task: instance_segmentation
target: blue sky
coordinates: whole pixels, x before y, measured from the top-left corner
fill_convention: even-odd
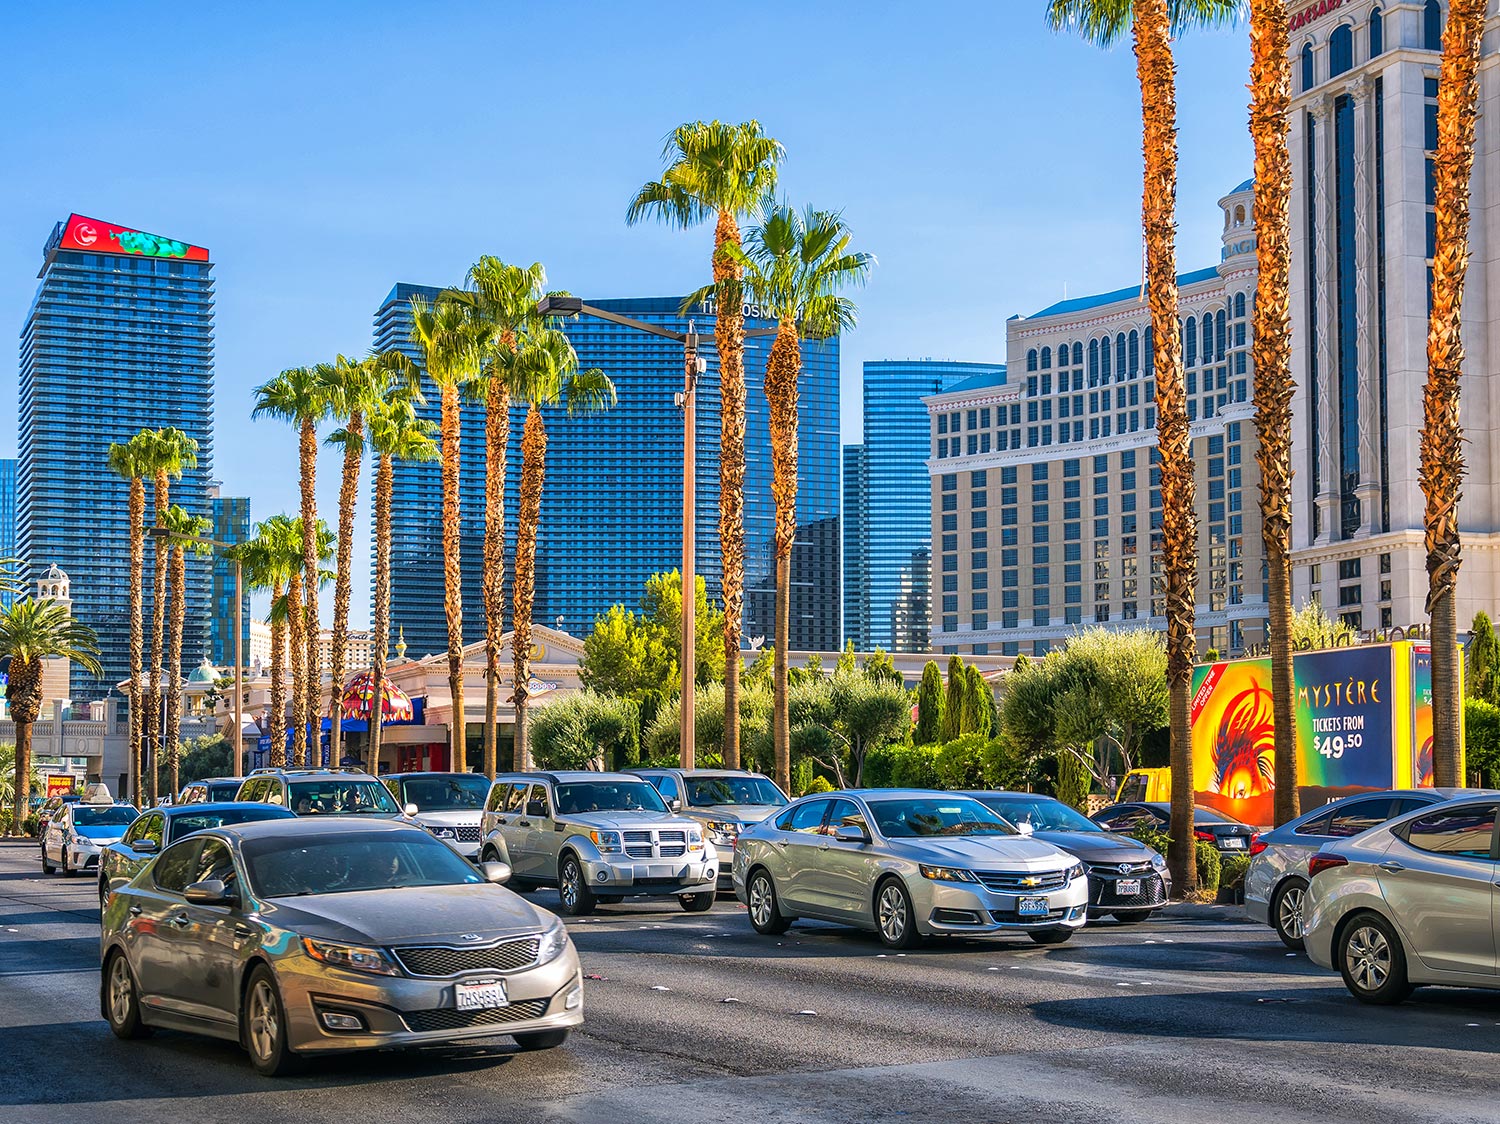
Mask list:
[[[1129,44],[1105,52],[1045,28],[1042,3],[772,3],[743,6],[432,4],[320,1],[316,4],[33,4],[8,11],[0,216],[0,312],[18,336],[52,224],[74,211],[210,247],[217,281],[217,470],[228,494],[250,494],[256,519],[296,506],[295,439],[287,427],[248,419],[251,388],[282,369],[369,347],[373,311],[394,282],[455,283],[480,253],[546,264],[552,284],[592,297],[682,293],[705,283],[711,232],[625,226],[622,215],[635,187],[659,173],[662,136],[684,119],[757,117],[789,150],[781,182],[792,201],[842,209],[859,243],[881,262],[860,298],[861,324],[843,343],[843,439],[858,440],[860,363],[882,358],[1004,359],[1004,320],[1062,298],[1129,285],[1140,275],[1138,94]],[[1249,175],[1245,30],[1198,32],[1179,46],[1180,150],[1179,262],[1185,270],[1215,263],[1219,244],[1218,197]],[[368,613],[368,557],[358,557],[354,617]],[[16,403],[15,361],[1,367],[0,402]],[[331,459],[319,485],[320,503],[333,510],[337,484]],[[0,455],[14,455],[14,421],[0,422]]]

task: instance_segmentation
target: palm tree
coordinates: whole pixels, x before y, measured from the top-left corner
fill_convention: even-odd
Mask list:
[[[627,210],[628,224],[649,216],[684,229],[713,218],[716,225],[712,267],[716,295],[715,342],[719,357],[721,408],[720,488],[720,538],[726,660],[724,766],[737,769],[740,762],[739,713],[740,646],[743,617],[744,537],[744,498],[746,399],[743,359],[743,305],[740,296],[740,265],[721,249],[740,242],[740,219],[757,215],[764,200],[774,191],[784,147],[764,133],[757,120],[732,125],[716,121],[683,123],[667,138],[662,155],[666,166],[661,179],[644,184]]]
[[[1428,374],[1424,390],[1424,422],[1420,437],[1419,480],[1425,499],[1424,523],[1432,656],[1434,784],[1442,786],[1463,784],[1462,700],[1459,688],[1461,655],[1457,638],[1456,588],[1461,560],[1458,515],[1464,469],[1460,415],[1460,379],[1464,357],[1461,329],[1462,302],[1469,254],[1470,178],[1475,156],[1475,133],[1479,91],[1478,73],[1487,5],[1485,0],[1450,0],[1447,26],[1444,33],[1437,108],[1438,140],[1435,161],[1435,249],[1428,336]]]
[[[369,729],[369,769],[378,776],[382,733],[382,706],[390,624],[391,525],[394,467],[396,460],[431,461],[438,457],[438,449],[431,436],[437,427],[417,415],[414,404],[416,392],[408,385],[399,385],[388,390],[379,406],[369,414],[370,442],[377,459],[375,479],[373,529],[376,547],[374,605],[374,647],[372,673],[373,703]]]
[[[453,718],[450,723],[450,769],[466,772],[466,710],[464,694],[460,530],[460,492],[461,390],[477,375],[480,361],[479,332],[467,304],[446,292],[431,304],[416,296],[412,300],[412,341],[422,350],[426,375],[438,387],[440,395],[440,435],[445,606],[449,646],[448,652],[449,682]]]
[[[256,403],[251,417],[269,416],[288,422],[299,430],[299,470],[303,576],[301,586],[305,594],[300,625],[293,625],[293,634],[301,633],[305,646],[305,664],[295,677],[302,685],[294,687],[294,707],[299,691],[305,706],[316,709],[315,699],[321,694],[321,676],[318,664],[318,640],[319,628],[317,590],[319,585],[320,561],[315,529],[318,525],[315,492],[318,424],[327,417],[330,408],[329,389],[337,380],[336,369],[330,364],[284,370],[273,379],[255,389]],[[294,670],[300,661],[294,660]]]
[[[1175,214],[1177,167],[1175,67],[1172,40],[1185,27],[1228,21],[1237,15],[1241,0],[1049,0],[1047,18],[1054,29],[1068,28],[1101,45],[1111,45],[1129,29],[1133,37],[1142,107],[1144,171],[1142,213],[1146,252],[1146,288],[1151,321],[1163,514],[1161,563],[1167,632],[1172,797],[1170,861],[1175,885],[1184,895],[1195,888],[1189,702],[1192,668],[1195,661],[1196,541],[1193,466],[1181,348],[1175,248]]]
[[[245,582],[249,589],[270,591],[273,608],[283,603],[287,584],[293,575],[300,573],[300,535],[289,516],[279,515],[256,525],[253,536],[247,541],[232,548],[231,553],[240,560]],[[286,703],[286,623],[284,615],[273,611],[270,618],[272,632],[270,673],[269,726],[271,765],[279,767],[285,764],[287,722]]]
[[[617,392],[607,375],[596,369],[579,372],[577,356],[565,334],[553,327],[534,327],[518,340],[512,392],[527,408],[521,445],[522,459],[514,566],[512,628],[514,727],[514,768],[530,768],[527,728],[537,528],[545,475],[546,432],[541,408],[562,404],[568,415],[601,412],[614,406]]]
[[[25,820],[30,794],[32,727],[39,715],[42,702],[42,677],[44,660],[64,657],[95,675],[101,674],[98,642],[93,630],[72,616],[66,607],[57,603],[27,598],[0,612],[0,656],[10,657],[5,695],[15,729],[15,776],[13,788],[14,825],[18,828]]]
[[[512,374],[518,333],[535,322],[535,307],[546,291],[545,269],[539,262],[527,267],[510,265],[493,256],[483,256],[470,270],[468,279],[471,289],[461,294],[482,332],[482,366],[469,391],[484,403],[486,443],[485,480],[485,532],[481,588],[486,622],[486,694],[483,751],[484,773],[493,780],[497,766],[499,663],[503,632],[504,521],[504,498]]]
[[[152,471],[147,443],[149,431],[143,431],[124,443],[112,443],[107,454],[110,470],[129,481],[130,559],[130,646],[129,721],[128,731],[130,792],[125,795],[139,804],[142,798],[140,787],[143,706],[141,684],[144,638],[142,592],[144,561],[144,543],[145,479]]]
[[[790,790],[790,737],[788,679],[791,559],[797,524],[798,457],[798,385],[801,369],[801,340],[822,340],[854,326],[856,306],[838,290],[865,282],[874,261],[873,255],[849,251],[850,236],[839,214],[808,209],[803,215],[787,205],[772,207],[762,225],[749,231],[745,248],[730,243],[723,250],[742,269],[749,292],[777,319],[777,329],[765,375],[772,450],[772,491],[776,507],[774,538],[776,590],[773,678],[773,737],[776,778],[785,790]]]
[[[148,801],[154,804],[156,799],[159,756],[165,745],[160,743],[162,710],[162,672],[167,594],[166,587],[169,552],[164,539],[158,538],[154,546],[155,574],[153,605],[153,625],[147,706],[143,710],[142,737],[151,754],[151,766],[145,777]],[[154,479],[154,520],[156,528],[163,529],[170,505],[170,480],[195,467],[198,442],[179,429],[168,427],[141,433],[147,466]]]
[[[158,539],[158,547],[167,546],[170,555],[169,574],[169,621],[168,687],[166,696],[164,745],[169,771],[169,794],[174,796],[179,790],[180,727],[183,688],[182,655],[186,607],[186,557],[189,549],[201,555],[209,553],[212,548],[194,540],[208,534],[213,527],[210,519],[194,516],[174,504],[165,514],[162,524],[168,533],[167,539]]]

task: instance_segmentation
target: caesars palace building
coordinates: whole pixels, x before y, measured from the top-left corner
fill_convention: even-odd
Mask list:
[[[1424,624],[1426,580],[1418,467],[1433,231],[1432,166],[1441,31],[1447,5],[1431,0],[1318,0],[1291,13],[1293,197],[1292,201],[1293,603],[1321,602],[1330,614],[1369,632]],[[1010,654],[1043,652],[1083,625],[1165,625],[1152,569],[1161,518],[1148,309],[1139,286],[1065,301],[1007,323],[1007,374],[925,399],[931,424],[932,645],[949,651]],[[1249,336],[1256,277],[1253,184],[1246,181],[1220,200],[1224,223],[1220,263],[1179,277],[1185,371],[1196,478],[1199,554],[1197,620],[1201,646],[1232,654],[1264,641],[1266,616]],[[1500,119],[1493,14],[1483,62],[1464,321],[1466,356],[1463,395],[1467,472],[1460,514],[1464,550],[1458,609],[1461,629],[1477,610],[1500,606],[1500,436],[1490,422],[1500,319],[1500,203],[1487,186],[1500,172]]]

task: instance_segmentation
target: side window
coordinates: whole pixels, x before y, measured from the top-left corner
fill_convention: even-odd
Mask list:
[[[529,785],[525,782],[511,783],[504,810],[509,813],[519,814],[524,811]]]
[[[778,827],[786,831],[810,834],[819,834],[831,801],[826,800],[813,800],[796,806],[778,821]]]
[[[241,799],[245,802],[264,802],[265,781],[261,779],[249,781],[244,787],[244,792]]]
[[[387,779],[384,783],[389,792],[399,805],[404,806],[403,798],[399,788],[399,782]]]
[[[1395,818],[1431,805],[1434,801],[1411,797],[1395,799],[1393,808],[1390,814],[1390,818]]]
[[[509,790],[509,786],[503,782],[492,783],[486,802],[485,811],[490,812],[498,812],[503,809],[506,795]]]
[[[546,786],[538,783],[531,786],[525,809],[525,815],[531,817],[550,818],[550,806]]]
[[[1411,846],[1423,851],[1457,857],[1489,859],[1495,826],[1497,806],[1492,804],[1448,809],[1441,808],[1409,822],[1405,828],[1405,840]]]
[[[143,839],[148,838],[154,840],[160,848],[163,843],[165,819],[160,813],[150,816],[141,833],[137,838]]]
[[[869,834],[870,830],[867,820],[857,805],[851,800],[841,798],[834,800],[825,834],[832,835],[835,829],[842,826],[858,827]]]
[[[1335,811],[1332,816],[1327,831],[1328,835],[1338,837],[1350,837],[1383,823],[1388,818],[1391,801],[1387,798],[1361,801],[1346,805]]]
[[[157,888],[165,891],[179,893],[193,880],[197,867],[196,862],[203,840],[191,837],[168,848],[163,852],[152,869],[153,880]]]
[[[286,803],[280,778],[271,778],[266,783],[266,790],[263,798],[266,803],[282,806]]]
[[[1315,817],[1295,829],[1295,834],[1311,836],[1325,836],[1329,834],[1328,830],[1333,813],[1327,812]]]
[[[216,880],[224,882],[226,886],[233,885],[236,880],[236,873],[229,848],[220,840],[210,838],[204,839],[190,882]]]
[[[667,773],[659,777],[650,778],[666,802],[676,799],[680,799],[680,790],[675,776]]]
[[[133,823],[122,838],[121,842],[128,846],[147,836],[152,816],[142,816]]]

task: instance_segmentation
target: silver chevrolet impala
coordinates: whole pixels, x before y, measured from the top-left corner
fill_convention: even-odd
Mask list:
[[[1012,826],[970,796],[932,791],[881,789],[837,792],[805,797],[739,836],[732,873],[737,896],[746,904],[753,927],[764,935],[782,933],[796,918],[815,918],[875,930],[888,948],[907,948],[932,935],[977,936],[1024,933],[1041,945],[1061,943],[1086,922],[1089,883],[1082,863],[1053,844],[1020,835]]]

